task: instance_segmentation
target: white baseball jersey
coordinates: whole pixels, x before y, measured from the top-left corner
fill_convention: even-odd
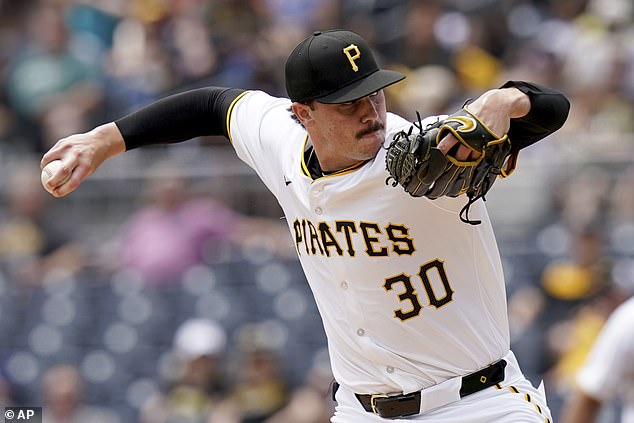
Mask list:
[[[261,179],[277,198],[284,212],[302,265],[318,306],[327,335],[333,373],[339,383],[357,393],[384,393],[417,391],[457,376],[473,372],[505,356],[510,344],[503,273],[494,235],[483,202],[479,201],[470,208],[470,217],[483,220],[481,225],[474,226],[460,222],[459,213],[466,202],[466,196],[433,200],[412,197],[401,188],[386,184],[385,148],[372,160],[317,179],[310,177],[303,158],[308,139],[306,130],[290,118],[289,99],[274,98],[263,92],[250,91],[235,101],[227,119],[231,141],[239,157],[256,171]],[[398,130],[409,128],[410,122],[388,112],[386,145]]]
[[[576,380],[580,388],[589,395],[602,401],[611,401],[620,397],[624,402],[622,423],[634,423],[634,296],[617,308],[610,317],[596,340],[585,363],[577,374]]]

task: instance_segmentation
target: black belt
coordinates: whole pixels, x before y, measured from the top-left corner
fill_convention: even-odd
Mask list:
[[[421,391],[412,393],[396,395],[386,395],[354,394],[366,411],[373,413],[384,418],[399,418],[419,414],[420,410],[421,396]],[[459,392],[461,398],[497,384],[504,380],[506,361],[502,359],[483,369],[474,373],[467,375],[462,378],[462,384]],[[335,384],[335,389],[339,387]]]

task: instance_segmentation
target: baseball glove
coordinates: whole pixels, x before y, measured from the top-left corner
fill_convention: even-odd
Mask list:
[[[443,196],[455,197],[465,193],[470,199],[460,213],[460,218],[464,223],[479,224],[479,220],[469,220],[468,215],[469,207],[477,200],[484,197],[498,176],[507,177],[515,167],[517,152],[511,153],[511,144],[506,134],[501,137],[495,134],[464,107],[457,112],[423,128],[420,116],[408,132],[402,131],[396,134],[387,149],[386,166],[393,186],[400,185],[411,195],[417,197],[424,196],[433,199]],[[449,132],[460,141],[446,155],[436,147]],[[460,144],[479,154],[478,159],[461,161],[453,156]]]

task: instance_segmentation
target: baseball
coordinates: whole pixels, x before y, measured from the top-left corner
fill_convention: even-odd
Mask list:
[[[46,188],[47,183],[50,178],[60,171],[63,165],[61,160],[53,160],[45,166],[42,170],[41,175],[41,179],[42,185]],[[70,175],[63,180],[56,186],[60,186],[67,182],[70,177]]]

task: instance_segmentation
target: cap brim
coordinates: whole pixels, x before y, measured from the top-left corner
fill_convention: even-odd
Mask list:
[[[332,93],[321,97],[315,98],[316,101],[328,104],[336,104],[354,101],[378,91],[404,79],[405,75],[395,71],[385,70],[379,70],[362,79],[354,82]]]

